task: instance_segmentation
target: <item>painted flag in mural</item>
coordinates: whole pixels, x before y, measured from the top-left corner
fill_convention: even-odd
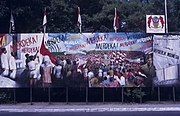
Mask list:
[[[79,28],[81,33],[81,28],[82,24],[80,12],[80,7],[78,7],[78,18],[77,25]]]
[[[115,31],[117,31],[118,27],[119,29],[119,24],[117,12],[116,7],[115,9],[115,14],[113,26]]]
[[[43,24],[44,34],[46,31],[47,20],[46,13],[46,9],[45,7],[44,12]]]
[[[45,34],[43,36],[42,43],[40,49],[40,54],[43,56],[49,56],[50,59],[53,64],[57,63],[56,62],[55,58],[54,58],[50,52],[46,47],[44,42]]]
[[[15,31],[15,28],[14,19],[11,11],[11,15],[10,24],[9,33],[11,33]]]

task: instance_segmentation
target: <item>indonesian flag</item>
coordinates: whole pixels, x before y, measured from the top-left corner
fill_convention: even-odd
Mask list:
[[[43,34],[42,44],[41,45],[40,50],[40,54],[43,56],[48,56],[53,64],[57,63],[56,62],[56,59],[54,58],[50,52],[46,47],[44,43],[45,34]]]
[[[147,77],[142,70],[139,70],[138,73],[139,75],[145,78],[147,78]]]
[[[116,7],[115,9],[115,14],[113,26],[115,31],[119,28],[119,25],[117,12]]]
[[[45,7],[44,12],[43,24],[44,34],[46,31],[47,20],[46,13],[46,9]]]
[[[77,25],[80,29],[82,25],[80,12],[80,7],[78,7],[78,18]]]
[[[13,17],[12,13],[11,11],[11,15],[10,24],[9,33],[16,31],[15,30],[14,18]]]

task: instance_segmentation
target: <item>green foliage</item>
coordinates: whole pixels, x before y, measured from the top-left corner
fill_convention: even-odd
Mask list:
[[[133,90],[132,93],[133,96],[140,99],[141,98],[146,95],[145,92],[142,92],[141,89],[137,88]]]
[[[126,28],[121,28],[117,31],[121,32],[125,31],[132,32],[136,31],[145,32],[145,19],[146,15],[159,15],[164,14],[164,0],[85,0],[26,0],[0,0],[0,33],[8,33],[9,28],[10,16],[11,9],[14,17],[16,30],[17,33],[24,33],[39,32],[42,30],[43,12],[45,6],[47,9],[47,19],[48,21],[47,32],[79,32],[77,25],[76,27],[77,17],[77,6],[80,6],[81,10],[82,24],[82,32],[114,32],[113,26],[114,12],[114,8],[116,7],[118,12],[120,25],[122,21],[127,22]],[[179,8],[180,4],[180,0],[168,0],[168,24],[169,32],[180,32],[180,10]]]
[[[132,97],[133,100],[132,101],[134,101],[134,99],[138,98],[139,99],[146,95],[146,93],[140,90],[142,89],[138,88],[130,88],[128,89],[127,87],[126,91],[124,91],[125,98],[126,97]]]
[[[12,96],[10,92],[9,91],[5,92],[6,91],[0,91],[0,104],[3,103],[12,103],[12,99],[11,96]]]

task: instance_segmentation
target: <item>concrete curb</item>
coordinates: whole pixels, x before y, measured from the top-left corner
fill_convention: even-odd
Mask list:
[[[158,108],[86,108],[70,109],[66,108],[62,109],[54,108],[36,108],[32,109],[24,108],[18,109],[20,108],[16,109],[12,108],[8,109],[9,108],[4,109],[0,109],[0,112],[127,112],[128,110],[128,112],[132,111],[130,112],[137,111],[180,111],[180,107],[170,107],[160,108],[156,107]]]

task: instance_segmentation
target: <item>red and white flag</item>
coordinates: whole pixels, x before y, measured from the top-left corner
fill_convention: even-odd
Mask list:
[[[45,45],[45,41],[44,43],[45,40],[44,40],[46,36],[45,34],[46,30],[47,22],[46,11],[46,7],[44,10],[43,26],[44,32],[42,42],[40,49],[40,54],[43,56],[48,56],[53,64],[55,64],[56,60],[53,56]]]
[[[47,20],[46,13],[46,9],[45,7],[44,12],[43,24],[44,34],[46,31]]]
[[[113,26],[116,33],[118,28],[119,28],[119,24],[117,12],[116,7],[115,10],[115,14]]]
[[[80,7],[78,7],[78,16],[77,25],[79,28],[81,33],[81,28],[82,24],[80,12]]]
[[[44,42],[45,36],[45,34],[43,34],[42,44],[41,45],[40,50],[40,54],[43,56],[48,56],[53,64],[57,63],[56,62],[56,60],[53,56],[48,49],[48,47],[47,49]]]

